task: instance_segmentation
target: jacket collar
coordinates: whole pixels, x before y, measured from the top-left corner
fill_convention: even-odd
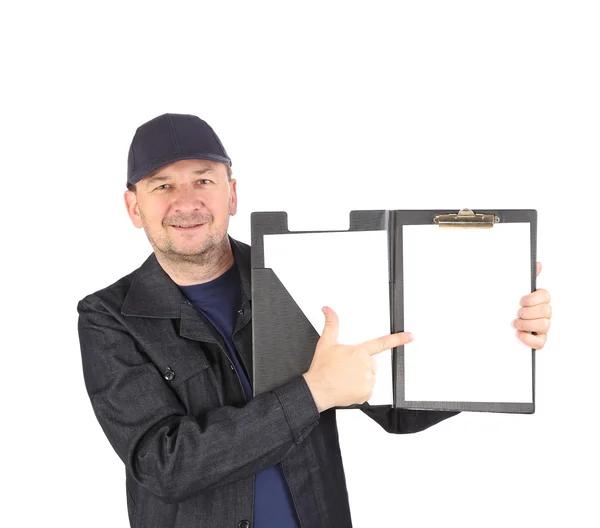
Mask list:
[[[133,279],[122,306],[121,313],[127,316],[133,316],[163,318],[180,318],[182,314],[182,306],[185,306],[186,298],[178,287],[160,265],[154,251],[133,275]],[[250,247],[228,236],[232,249],[235,263],[237,264],[241,280],[242,291],[247,300],[251,300],[251,272]]]

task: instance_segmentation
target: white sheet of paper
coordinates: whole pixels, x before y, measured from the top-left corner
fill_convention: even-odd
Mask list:
[[[414,334],[414,341],[405,346],[405,400],[410,401],[519,402],[532,402],[532,364],[531,349],[519,341],[510,322],[517,317],[520,298],[531,291],[530,258],[530,223],[499,223],[488,229],[441,228],[436,225],[419,225],[403,226],[404,330]]]
[[[318,333],[322,334],[325,318],[321,310],[322,306],[330,306],[339,316],[339,327],[338,342],[345,344],[356,344],[390,333],[389,286],[387,231],[347,231],[343,232],[295,233],[264,235],[264,267],[272,269]],[[373,405],[393,403],[391,349],[374,355],[377,362],[377,380],[369,403]]]

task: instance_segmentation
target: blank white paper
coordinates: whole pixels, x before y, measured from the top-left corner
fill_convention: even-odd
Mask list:
[[[404,330],[414,334],[414,340],[405,346],[405,401],[512,402],[532,402],[532,349],[519,341],[510,322],[517,317],[520,298],[531,292],[530,223],[499,223],[488,229],[441,228],[436,225],[403,225]]]
[[[324,327],[325,317],[321,310],[322,306],[329,306],[337,313],[339,320],[338,343],[357,344],[390,333],[389,283],[387,231],[347,231],[341,232],[292,233],[264,235],[264,267],[272,269],[297,304],[320,336]],[[374,405],[388,405],[393,403],[391,349],[374,355],[377,365],[377,380],[369,404]]]

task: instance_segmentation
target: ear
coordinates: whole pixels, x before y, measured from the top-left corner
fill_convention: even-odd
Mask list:
[[[230,210],[230,216],[234,216],[236,214],[237,210],[237,196],[236,181],[237,180],[233,179],[230,182],[230,201],[231,205]]]
[[[139,206],[136,194],[130,190],[126,190],[124,194],[124,199],[127,211],[130,218],[135,227],[142,228],[143,226],[139,210]]]

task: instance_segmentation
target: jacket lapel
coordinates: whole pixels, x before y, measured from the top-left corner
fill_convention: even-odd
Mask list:
[[[199,341],[222,343],[222,339],[210,328],[210,324],[187,299],[175,283],[160,265],[153,252],[134,274],[133,279],[122,306],[121,313],[128,316],[155,318],[181,318],[179,329],[181,336]],[[243,305],[248,305],[251,297],[250,247],[235,240],[228,235],[236,264],[240,273]]]

